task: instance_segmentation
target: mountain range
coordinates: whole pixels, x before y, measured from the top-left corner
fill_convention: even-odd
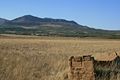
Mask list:
[[[74,21],[71,21],[63,19],[59,19],[45,18],[41,18],[30,15],[24,15],[24,16],[16,18],[17,19],[9,20],[1,18],[0,19],[0,34],[10,34],[25,35],[29,35],[46,36],[57,36],[74,37],[94,37],[111,38],[120,38],[120,31],[118,30],[119,31],[110,30],[106,30],[90,28],[91,27],[81,25]]]

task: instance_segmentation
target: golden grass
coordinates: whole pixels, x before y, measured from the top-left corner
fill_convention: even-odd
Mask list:
[[[67,72],[69,68],[68,63],[68,58],[72,55],[78,55],[91,54],[97,58],[95,59],[107,59],[107,60],[114,56],[114,51],[119,52],[120,52],[120,41],[118,40],[100,39],[89,39],[71,38],[60,38],[51,37],[53,38],[47,37],[41,37],[33,38],[31,37],[27,38],[21,37],[23,38],[12,38],[0,37],[0,80],[63,80],[67,79]]]

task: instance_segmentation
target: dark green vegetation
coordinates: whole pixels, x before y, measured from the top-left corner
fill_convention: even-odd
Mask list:
[[[9,20],[1,19],[0,17],[0,34],[11,34],[26,35],[30,35],[47,36],[57,36],[74,37],[92,37],[113,38],[120,38],[120,31],[112,31],[97,29],[92,28],[85,26],[80,25],[77,23],[73,21],[68,21],[63,19],[59,19],[45,18],[40,18],[29,15],[25,15],[25,16],[20,17],[13,20]]]

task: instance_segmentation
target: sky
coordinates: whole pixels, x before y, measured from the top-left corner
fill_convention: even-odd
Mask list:
[[[30,15],[37,16],[43,18],[45,17],[50,18],[60,19],[73,20],[82,25],[87,26],[94,28],[101,29],[116,30],[120,30],[120,0],[1,0],[0,3],[0,17],[3,18],[8,19],[10,20],[15,18],[18,17],[25,15]]]

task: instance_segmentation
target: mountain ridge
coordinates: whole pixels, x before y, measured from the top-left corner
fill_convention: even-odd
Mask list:
[[[4,24],[4,23],[9,21],[9,20],[2,18],[0,18],[0,25]]]
[[[64,22],[78,24],[74,21],[69,21],[64,19],[60,19],[46,18],[40,18],[35,16],[29,15],[25,15],[23,16],[22,16],[12,20],[10,21],[17,23],[34,23],[38,24],[36,23],[40,24],[42,22],[50,22],[52,23],[57,22],[55,23],[60,22]]]
[[[73,21],[62,19],[45,18],[41,18],[30,15],[26,15],[19,17],[12,20],[1,19],[0,17],[0,34],[6,33],[7,34],[16,34],[31,35],[48,36],[57,36],[74,37],[102,37],[115,38],[113,37],[117,38],[120,38],[120,31],[106,30],[91,28],[90,27],[81,25],[74,21]]]

